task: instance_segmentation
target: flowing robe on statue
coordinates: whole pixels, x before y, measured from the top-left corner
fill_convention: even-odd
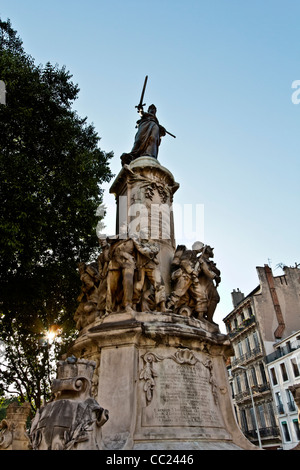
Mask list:
[[[133,160],[142,156],[149,156],[157,159],[159,146],[160,145],[161,137],[166,135],[166,131],[164,127],[160,125],[158,120],[156,117],[156,108],[154,105],[150,105],[147,113],[140,109],[141,119],[137,123],[138,130],[135,136],[135,139],[133,147],[130,153],[123,153],[121,156],[122,165],[130,163]]]
[[[131,154],[136,158],[143,155],[152,157],[157,158],[158,152],[158,148],[160,144],[160,127],[158,121],[155,116],[149,113],[144,113],[144,114],[140,121],[138,121],[138,130],[136,134],[134,144],[132,149]]]

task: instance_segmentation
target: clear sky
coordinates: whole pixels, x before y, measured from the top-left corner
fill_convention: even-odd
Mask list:
[[[156,104],[158,121],[177,137],[164,136],[159,153],[159,162],[172,172],[180,187],[173,200],[180,208],[185,204],[204,206],[204,232],[202,241],[214,247],[215,260],[222,273],[222,282],[219,288],[221,300],[214,318],[224,332],[222,319],[232,310],[231,291],[237,288],[247,294],[258,285],[256,267],[269,263],[275,275],[280,275],[279,263],[290,265],[300,261],[299,231],[299,146],[300,104],[292,101],[293,82],[300,79],[300,0],[95,0],[72,0],[1,0],[0,15],[3,20],[9,18],[23,41],[24,49],[39,63],[51,62],[66,66],[81,90],[74,107],[82,117],[87,116],[89,122],[93,122],[101,139],[100,146],[104,151],[113,151],[112,172],[116,175],[121,168],[120,155],[131,150],[138,116],[134,107],[138,103],[145,75],[149,76],[145,99],[146,105]],[[115,233],[114,197],[108,193],[110,184],[105,187],[105,203],[109,209],[105,222],[109,233]],[[194,240],[185,240],[189,248]]]

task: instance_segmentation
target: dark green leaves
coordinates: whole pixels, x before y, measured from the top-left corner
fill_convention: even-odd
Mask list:
[[[99,218],[95,213],[102,200],[101,184],[110,180],[109,160],[113,154],[103,152],[99,147],[99,137],[93,125],[87,123],[87,118],[81,118],[72,107],[80,90],[71,80],[72,76],[65,68],[49,64],[36,66],[33,59],[24,52],[21,42],[9,21],[0,21],[0,79],[6,83],[6,105],[0,105],[0,335],[24,341],[23,332],[29,335],[20,350],[32,359],[40,330],[58,322],[63,327],[70,330],[80,284],[77,272],[77,262],[88,260],[97,251],[98,243],[96,229]]]

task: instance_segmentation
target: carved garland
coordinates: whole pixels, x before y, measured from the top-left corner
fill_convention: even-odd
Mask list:
[[[151,200],[152,201],[154,196],[154,192],[156,189],[161,199],[162,203],[166,203],[168,198],[169,194],[170,191],[167,191],[163,185],[158,184],[154,182],[147,186],[145,190],[145,197]]]

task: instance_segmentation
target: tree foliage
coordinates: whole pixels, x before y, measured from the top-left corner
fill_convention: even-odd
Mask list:
[[[42,379],[37,371],[42,352],[37,350],[41,332],[58,323],[67,336],[73,327],[73,315],[76,308],[80,283],[77,271],[77,262],[89,260],[97,250],[98,244],[96,226],[99,219],[95,213],[103,198],[102,183],[111,180],[109,164],[112,153],[106,153],[99,148],[99,137],[93,125],[88,123],[86,118],[81,118],[72,107],[80,89],[71,81],[72,75],[63,67],[49,64],[36,66],[32,57],[25,53],[21,40],[13,29],[9,20],[5,21],[0,20],[0,78],[6,85],[6,104],[0,104],[0,307],[0,339],[6,343],[6,363],[12,373],[0,371],[6,388],[15,381],[22,380],[13,368],[18,353],[22,357],[25,376],[37,355],[37,369],[29,374],[33,389]]]

